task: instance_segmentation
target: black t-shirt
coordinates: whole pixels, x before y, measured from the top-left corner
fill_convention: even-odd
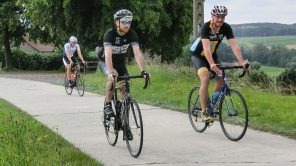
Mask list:
[[[120,36],[117,32],[115,28],[112,28],[105,33],[104,36],[103,42],[104,48],[108,47],[112,47],[112,61],[114,66],[118,66],[125,65],[125,61],[128,49],[130,45],[132,46],[139,45],[138,40],[138,36],[136,32],[134,30],[130,29],[124,36]],[[99,54],[99,60],[104,61],[105,61],[105,57],[103,52],[100,56]]]
[[[228,24],[224,22],[217,33],[213,32],[212,27],[212,21],[208,21],[202,26],[201,31],[200,37],[195,40],[190,49],[195,57],[205,57],[202,44],[201,39],[209,39],[210,41],[210,45],[212,54],[215,54],[218,47],[225,36],[228,39],[234,38],[233,32],[231,26]]]

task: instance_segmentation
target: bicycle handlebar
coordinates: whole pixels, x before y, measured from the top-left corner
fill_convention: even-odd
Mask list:
[[[222,70],[228,69],[232,69],[243,68],[243,66],[237,65],[233,66],[221,65],[217,65],[218,68]],[[244,76],[246,74],[247,70],[244,70],[242,74],[238,76],[240,77],[240,78]],[[246,68],[249,68],[249,64],[246,64]]]
[[[118,76],[117,79],[121,79],[126,80],[138,78],[144,78],[144,76],[142,75],[134,75],[128,76],[130,75],[126,75],[122,76]],[[145,83],[143,89],[146,89],[148,85],[149,82],[150,84],[150,77],[146,78],[145,79]]]

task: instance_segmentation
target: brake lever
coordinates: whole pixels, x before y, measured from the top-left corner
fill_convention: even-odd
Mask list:
[[[150,84],[150,77],[146,78],[145,79],[145,83],[143,89],[145,89],[149,86],[147,85]]]

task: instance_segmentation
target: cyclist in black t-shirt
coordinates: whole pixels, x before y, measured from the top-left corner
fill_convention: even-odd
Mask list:
[[[137,33],[133,30],[129,28],[132,22],[133,15],[129,10],[125,9],[121,9],[114,14],[114,19],[115,27],[109,30],[104,34],[103,45],[103,51],[98,55],[99,59],[99,67],[102,72],[106,75],[108,79],[106,87],[106,99],[104,107],[104,111],[107,119],[114,116],[114,112],[111,106],[111,102],[114,91],[110,91],[114,79],[113,75],[123,76],[128,73],[125,62],[128,49],[131,46],[134,53],[135,59],[142,74],[145,78],[149,78],[149,73],[145,72],[144,67],[144,59],[139,46]]]
[[[199,92],[200,94],[202,113],[203,111],[202,117],[203,121],[210,121],[214,120],[208,116],[206,112],[206,108],[208,97],[208,88],[210,80],[209,71],[217,74],[216,80],[216,84],[214,90],[217,94],[222,86],[223,81],[220,74],[221,70],[217,66],[220,62],[217,55],[216,51],[219,45],[225,36],[227,38],[231,48],[239,63],[239,64],[243,65],[245,70],[247,70],[246,65],[247,64],[244,60],[237,42],[234,37],[231,26],[224,22],[225,18],[227,14],[227,8],[224,6],[214,6],[211,12],[212,19],[204,24],[201,29],[200,37],[195,40],[190,49],[192,51],[192,55],[191,59],[195,66],[201,83]]]

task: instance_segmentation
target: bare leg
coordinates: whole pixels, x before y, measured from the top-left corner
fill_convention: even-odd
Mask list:
[[[114,91],[114,89],[111,90],[113,82],[112,80],[108,80],[106,86],[106,102],[111,102]]]
[[[222,77],[218,76],[216,79],[216,83],[214,89],[214,91],[220,91],[223,83],[223,81]]]
[[[69,63],[68,65],[67,63],[66,70],[67,79],[70,80],[71,71],[71,67]]]
[[[204,71],[206,72],[202,72],[198,74],[201,82],[200,91],[199,90],[200,95],[201,107],[203,112],[206,112],[206,108],[208,97],[208,88],[210,80],[208,72]]]

